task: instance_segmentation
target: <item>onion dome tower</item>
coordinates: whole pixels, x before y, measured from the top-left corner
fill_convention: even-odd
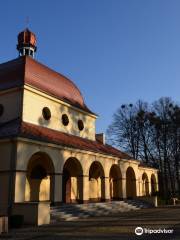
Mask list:
[[[35,34],[31,32],[27,27],[26,29],[18,34],[18,40],[17,49],[19,52],[19,56],[32,56],[30,57],[34,58],[34,55],[37,49],[36,44],[36,38]]]

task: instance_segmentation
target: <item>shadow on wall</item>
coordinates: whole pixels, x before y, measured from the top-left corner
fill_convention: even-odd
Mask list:
[[[68,107],[61,105],[59,106],[59,110],[58,112],[54,111],[51,111],[51,107],[49,105],[48,107],[51,113],[51,117],[47,120],[48,119],[45,119],[43,112],[43,108],[38,119],[38,122],[40,126],[49,127],[53,129],[59,130],[67,133],[70,134],[78,136],[87,137],[91,135],[92,133],[91,134],[92,130],[95,136],[94,128],[93,130],[92,127],[93,129],[94,120],[91,124],[88,120],[87,116],[77,111],[73,110]],[[69,122],[66,126],[63,124],[62,117],[63,114],[66,114],[69,120]],[[78,120],[82,120],[84,127],[82,130],[79,129],[78,124]]]
[[[145,196],[149,196],[149,182],[148,177],[146,173],[143,173],[142,178],[142,195]]]
[[[62,191],[62,195],[63,201],[64,203],[79,202],[82,200],[83,200],[83,170],[81,165],[79,161],[75,158],[69,158],[65,163],[63,168],[63,172]]]
[[[27,169],[26,179],[25,196],[25,201],[35,201],[33,202],[42,201],[48,201],[53,198],[53,191],[52,191],[54,183],[54,168],[53,163],[49,156],[47,154],[39,152],[39,153],[34,154],[29,161]]]
[[[127,198],[132,198],[136,197],[137,193],[136,184],[136,178],[135,173],[132,167],[128,167],[126,173],[126,192]]]
[[[44,149],[44,152],[37,152],[31,156],[28,162],[27,167],[25,190],[23,190],[23,179],[18,182],[17,188],[19,192],[25,191],[25,201],[46,201],[50,200],[53,204],[55,197],[55,190],[60,189],[59,192],[63,191],[62,192],[63,198],[63,202],[81,202],[83,199],[83,169],[81,164],[78,158],[78,153],[73,153],[74,158],[65,159],[63,153],[60,151],[58,151],[58,158],[53,159],[45,152],[50,147],[41,147],[41,149]],[[89,200],[105,200],[105,176],[103,167],[99,161],[93,161],[89,167]],[[121,172],[119,166],[114,164],[111,167],[109,171],[110,191],[111,199],[122,198],[122,177]],[[128,198],[132,198],[136,196],[136,180],[135,173],[132,167],[128,167],[126,174],[126,189]],[[23,152],[28,150],[28,145],[31,146],[33,145],[26,143],[22,149],[18,149]],[[62,182],[55,180],[56,172],[58,175],[62,175]],[[155,176],[153,176],[151,180],[155,182]],[[25,160],[22,158],[20,158],[20,162],[21,161]],[[37,149],[37,146],[35,145],[34,149]],[[24,164],[23,162],[22,169],[23,169]],[[20,163],[19,166],[21,166],[21,162]]]
[[[105,199],[105,176],[103,166],[98,162],[96,161],[92,163],[89,170],[89,197],[90,201],[103,200]]]
[[[151,177],[151,195],[153,195],[157,193],[157,183],[156,178],[154,174],[152,174]]]
[[[119,166],[115,164],[114,163],[111,167],[109,175],[110,187],[110,198],[113,200],[115,200],[123,198],[122,189],[122,176],[121,171]]]

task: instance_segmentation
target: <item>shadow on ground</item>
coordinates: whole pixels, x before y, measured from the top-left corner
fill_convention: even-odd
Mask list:
[[[2,239],[14,239],[21,240],[19,239],[30,240],[36,239],[49,240],[55,240],[59,239],[64,240],[119,240],[137,240],[145,239],[148,240],[150,239],[157,240],[155,239],[162,240],[166,239],[171,240],[180,240],[180,207],[167,207],[163,208],[155,208],[129,212],[111,216],[103,217],[83,219],[76,221],[62,221],[58,223],[46,226],[36,227],[28,227],[16,230],[12,229],[9,234],[0,237]],[[173,229],[175,233],[171,234],[143,234],[137,237],[134,231],[137,226],[144,228],[155,229]]]

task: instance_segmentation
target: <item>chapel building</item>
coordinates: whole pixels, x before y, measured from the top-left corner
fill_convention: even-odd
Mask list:
[[[158,190],[158,185],[157,170],[143,165],[139,161],[107,144],[106,143],[104,134],[96,134],[95,128],[97,115],[90,110],[85,104],[83,96],[77,86],[69,79],[35,60],[34,57],[36,50],[36,36],[30,30],[26,29],[18,35],[18,40],[17,49],[19,53],[19,57],[13,60],[0,64],[0,210],[1,214],[7,214],[19,211],[20,206],[24,206],[25,212],[32,203],[49,201],[53,205],[58,205],[64,203],[83,203],[115,200],[145,196],[150,196]]]

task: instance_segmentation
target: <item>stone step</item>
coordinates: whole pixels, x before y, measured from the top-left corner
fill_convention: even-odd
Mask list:
[[[130,200],[131,201],[127,200],[125,201],[119,201],[103,203],[97,203],[81,204],[64,204],[60,206],[61,208],[65,208],[66,209],[74,207],[79,208],[83,208],[98,207],[112,206],[111,207],[122,205],[126,205],[130,203],[130,204],[135,202],[133,200],[133,202]],[[55,209],[57,208],[58,210],[59,206],[56,206],[51,208]]]
[[[145,201],[136,199],[137,200],[125,200],[125,202],[127,202],[129,204],[140,207],[141,208],[148,208],[153,207],[153,204],[149,203]]]
[[[97,217],[111,215],[123,212],[126,212],[140,209],[141,208],[146,208],[149,206],[148,205],[141,201],[131,200],[126,200],[124,201],[116,201],[99,203],[79,204],[64,204],[60,206],[51,207],[51,222],[64,221],[73,221],[80,218],[95,217]]]
[[[84,212],[82,213],[87,214],[91,212],[94,213],[92,212],[99,213],[112,213],[121,212],[127,210],[136,210],[140,208],[133,206],[128,206],[130,207],[126,206],[128,207],[114,208],[116,209],[111,208],[107,209],[108,208],[96,209],[89,209],[89,211],[81,209],[81,210],[74,209],[70,209],[66,210],[65,209],[53,210],[51,212],[52,214],[56,214],[57,215],[59,213],[67,214],[71,214],[75,215],[81,213],[79,212]]]
[[[68,206],[68,208],[62,207],[64,208],[58,207],[60,208],[52,208],[51,211],[52,212],[64,211],[65,212],[73,212],[71,211],[76,212],[83,211],[87,212],[96,210],[96,211],[100,210],[99,211],[103,210],[102,211],[108,210],[106,211],[111,210],[109,211],[117,210],[125,208],[126,208],[130,209],[128,208],[134,209],[138,208],[138,206],[127,204],[123,205],[115,206],[107,206],[97,207],[81,208],[73,207],[69,208]]]

